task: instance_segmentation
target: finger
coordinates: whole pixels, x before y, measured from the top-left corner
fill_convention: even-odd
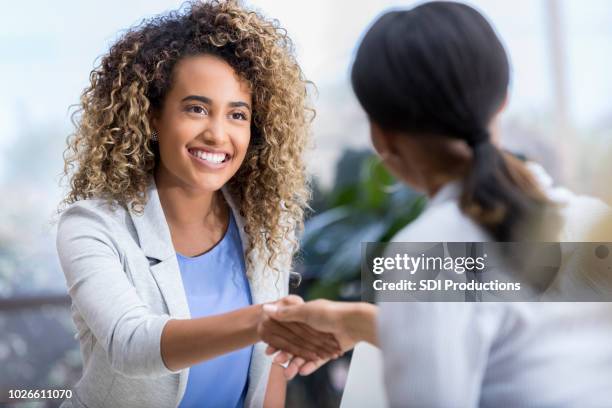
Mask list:
[[[299,357],[295,357],[297,358],[292,359],[289,365],[295,367],[296,369],[296,373],[307,361],[304,359]]]
[[[312,328],[308,324],[297,322],[291,322],[291,324],[286,324],[284,325],[292,330],[297,336],[308,339],[308,341],[317,347],[324,348],[326,349],[328,353],[336,353],[341,351],[341,348],[335,336],[330,333],[322,332]],[[273,319],[273,316],[268,316]],[[265,308],[270,310],[272,308]]]
[[[304,348],[296,345],[290,341],[276,333],[269,332],[265,334],[263,339],[266,343],[270,344],[277,348],[285,351],[294,355],[302,357],[309,360],[315,360],[319,358],[317,354],[314,352]]]
[[[317,344],[324,344],[328,349],[335,350],[338,352],[341,352],[341,348],[335,336],[329,333],[320,332],[303,323],[293,323],[301,328],[300,329],[306,332],[310,338],[315,339]]]
[[[276,353],[277,353],[274,357],[272,362],[279,365],[283,365],[289,362],[293,357],[291,354],[279,350],[270,346],[268,346],[266,350],[266,354],[268,355],[272,355]]]
[[[314,348],[324,354],[320,357],[325,358],[331,357],[341,352],[341,348],[334,336],[319,332],[302,323],[285,323],[286,327],[290,330],[297,336],[303,339],[307,339],[308,342],[312,344]]]
[[[329,353],[312,343],[308,338],[304,338],[298,335],[288,327],[280,323],[273,320],[269,320],[264,323],[265,328],[277,336],[284,338],[286,342],[297,346],[301,349],[314,353],[318,356],[323,357]],[[300,353],[281,347],[276,347],[285,351],[289,351],[296,355],[301,355]],[[272,346],[276,346],[275,344],[271,344]]]
[[[316,362],[312,361],[308,361],[304,365],[303,364],[299,370],[299,374],[303,376],[306,376],[311,374],[319,368],[325,362],[321,362],[321,365]]]
[[[281,323],[269,318],[262,323],[263,330],[271,331],[284,338],[289,342],[300,346],[317,354],[321,358],[332,358],[342,351],[337,343],[334,336],[319,332],[311,329],[307,326],[303,324],[293,323]]]
[[[308,344],[303,344],[304,342],[297,338],[284,328],[279,323],[272,320],[267,321],[262,323],[262,327],[260,330],[260,336],[262,341],[275,348],[310,360],[314,360],[318,358],[318,354],[313,350],[308,348]]]
[[[293,357],[292,355],[286,352],[282,351],[281,351],[274,357],[273,362],[277,364],[284,364],[290,361]]]
[[[289,364],[284,371],[285,376],[287,380],[290,380],[294,378],[298,373],[300,368],[306,361],[299,357],[295,357]]]
[[[298,374],[299,370],[297,368],[290,364],[290,365],[286,367],[283,371],[284,377],[285,377],[287,381],[291,380]]]
[[[262,325],[265,330],[271,331],[284,338],[289,342],[302,345],[304,348],[316,353],[321,358],[336,358],[342,351],[334,336],[316,331],[301,323],[279,323],[271,319],[267,319]],[[266,351],[267,354],[273,354],[272,349],[278,349],[278,347],[273,347],[270,344]]]

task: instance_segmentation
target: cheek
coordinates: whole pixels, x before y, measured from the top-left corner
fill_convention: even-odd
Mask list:
[[[372,139],[372,145],[376,153],[380,156],[381,156],[381,151],[379,147],[375,141],[376,140]]]
[[[381,151],[380,147],[380,137],[377,131],[373,128],[371,128],[370,135],[370,139],[373,147],[376,152],[380,155]]]
[[[190,141],[193,140],[194,136],[202,132],[202,128],[188,122],[178,122],[167,134],[167,138],[166,142],[170,147],[175,149],[182,148]]]
[[[175,136],[177,135],[170,134],[166,134],[162,141],[160,138],[159,145],[160,159],[167,165],[171,164],[180,162],[183,158],[182,158],[184,143]]]
[[[161,136],[159,142],[160,152],[161,158],[167,162],[178,162],[187,158],[185,146],[193,139],[194,135],[198,134],[201,130],[188,121],[172,120],[167,120],[165,123],[164,132]]]
[[[243,134],[239,134],[235,136],[233,142],[236,155],[240,160],[241,163],[246,155],[249,145],[251,137],[250,130],[244,132],[244,133]]]

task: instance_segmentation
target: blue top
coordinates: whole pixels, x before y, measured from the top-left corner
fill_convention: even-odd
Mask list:
[[[192,318],[221,314],[251,305],[252,299],[246,273],[243,251],[238,229],[230,210],[230,219],[228,229],[221,241],[206,253],[195,257],[187,257],[177,253],[178,262]],[[247,388],[248,373],[252,351],[251,346],[194,365],[190,369],[186,390],[179,408],[198,407],[243,407]]]

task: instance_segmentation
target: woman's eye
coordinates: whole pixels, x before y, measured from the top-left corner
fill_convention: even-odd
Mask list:
[[[247,120],[247,115],[241,112],[234,112],[232,113],[231,114],[231,118],[237,120]]]
[[[187,107],[188,112],[192,112],[198,114],[206,114],[208,113],[206,109],[203,107],[198,105],[195,105]]]

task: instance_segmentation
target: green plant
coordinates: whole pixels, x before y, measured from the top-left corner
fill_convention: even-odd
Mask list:
[[[421,212],[426,202],[424,197],[406,186],[394,183],[394,179],[371,153],[348,151],[344,155],[351,158],[350,163],[345,160],[339,162],[335,186],[327,196],[325,209],[316,214],[306,222],[305,229],[302,239],[301,254],[303,263],[301,272],[305,279],[301,294],[307,299],[321,298],[342,299],[359,298],[360,292],[354,288],[360,286],[361,242],[387,242],[400,230],[416,218]]]

